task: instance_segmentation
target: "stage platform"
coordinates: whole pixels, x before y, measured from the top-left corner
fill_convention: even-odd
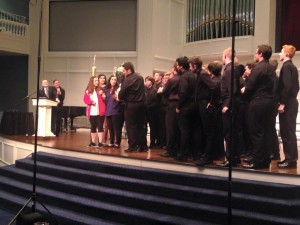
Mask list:
[[[202,167],[197,167],[192,159],[189,159],[188,162],[178,162],[171,158],[166,158],[159,156],[166,151],[165,150],[159,149],[151,149],[147,152],[132,153],[128,153],[124,151],[127,147],[127,139],[122,139],[121,147],[119,149],[111,148],[86,147],[90,139],[89,134],[89,130],[85,129],[78,129],[77,132],[64,132],[58,137],[54,137],[38,138],[37,147],[37,151],[43,151],[51,153],[73,157],[90,159],[137,166],[176,171],[211,175],[226,177],[228,176],[228,168],[222,168],[217,166],[222,160],[213,162],[212,164]],[[232,169],[232,179],[245,179],[268,182],[291,184],[300,185],[300,164],[298,163],[297,169],[278,169],[276,165],[278,161],[273,160],[269,169],[255,170],[243,169],[240,164]],[[29,156],[34,150],[35,139],[33,136],[17,135],[2,135],[0,137],[0,142],[1,146],[0,151],[1,161],[7,164],[13,164],[15,160]],[[281,152],[282,159],[283,158],[282,151]]]

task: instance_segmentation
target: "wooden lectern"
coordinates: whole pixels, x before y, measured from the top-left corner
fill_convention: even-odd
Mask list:
[[[51,131],[51,120],[52,106],[57,106],[57,102],[50,100],[46,98],[39,98],[38,106],[37,104],[37,100],[35,97],[32,101],[33,106],[37,106],[38,108],[38,125],[37,136],[44,137],[55,136]]]

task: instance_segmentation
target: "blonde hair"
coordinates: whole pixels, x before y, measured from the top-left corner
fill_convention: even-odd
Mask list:
[[[288,53],[290,58],[293,58],[295,54],[296,48],[292,45],[284,45],[281,47],[285,50],[284,51]]]

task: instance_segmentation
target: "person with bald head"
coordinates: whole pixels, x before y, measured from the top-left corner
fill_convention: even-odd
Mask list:
[[[49,86],[49,84],[48,80],[44,79],[46,80],[42,80],[41,84],[41,88],[39,90],[39,97],[50,99],[50,100],[55,101],[56,99],[56,88],[52,87],[54,86]]]
[[[299,89],[298,71],[295,65],[293,64],[292,59],[294,57],[296,49],[293,45],[283,45],[280,55],[280,59],[283,63],[280,71],[278,89],[279,107],[278,107],[280,127],[280,132],[282,140],[285,159],[277,164],[279,168],[297,168],[298,153],[296,133],[296,120],[298,112],[298,102],[297,97]]]

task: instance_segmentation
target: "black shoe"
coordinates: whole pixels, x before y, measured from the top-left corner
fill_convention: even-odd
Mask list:
[[[248,152],[247,153],[243,153],[239,156],[244,157],[248,157],[252,155]]]
[[[98,144],[98,147],[103,147],[104,146],[100,141]]]
[[[250,169],[268,169],[270,165],[269,163],[256,164],[254,163],[247,163],[249,164],[245,164],[241,165],[245,168]]]
[[[167,158],[175,156],[173,155],[168,152],[165,153],[160,155],[162,157],[166,157]]]
[[[116,149],[120,148],[120,145],[117,145],[115,144],[111,147]]]
[[[217,164],[217,166],[224,167],[229,167],[229,163],[231,163],[227,160],[221,163]]]
[[[297,162],[295,161],[291,161],[285,160],[277,163],[278,168],[284,168],[282,169],[291,168],[297,168]]]
[[[131,153],[134,152],[138,152],[139,149],[137,148],[131,148],[131,147],[123,151]]]
[[[230,164],[229,160],[225,160],[225,161],[219,164],[217,164],[218,166],[223,167],[229,167],[229,162]],[[236,165],[241,163],[241,161],[239,160],[233,160],[232,162],[232,166],[238,166]]]
[[[138,147],[137,149],[137,152],[148,152],[148,147],[146,146],[142,147]]]
[[[179,162],[187,162],[187,156],[176,156],[174,159]]]
[[[195,161],[195,164],[198,166],[203,166],[209,164],[211,164],[213,161],[212,160],[205,157],[200,158],[199,160]]]
[[[249,164],[252,163],[253,160],[253,156],[250,156],[246,158],[241,161],[245,162]]]
[[[88,147],[96,147],[96,144],[92,142],[88,145],[86,146]]]

